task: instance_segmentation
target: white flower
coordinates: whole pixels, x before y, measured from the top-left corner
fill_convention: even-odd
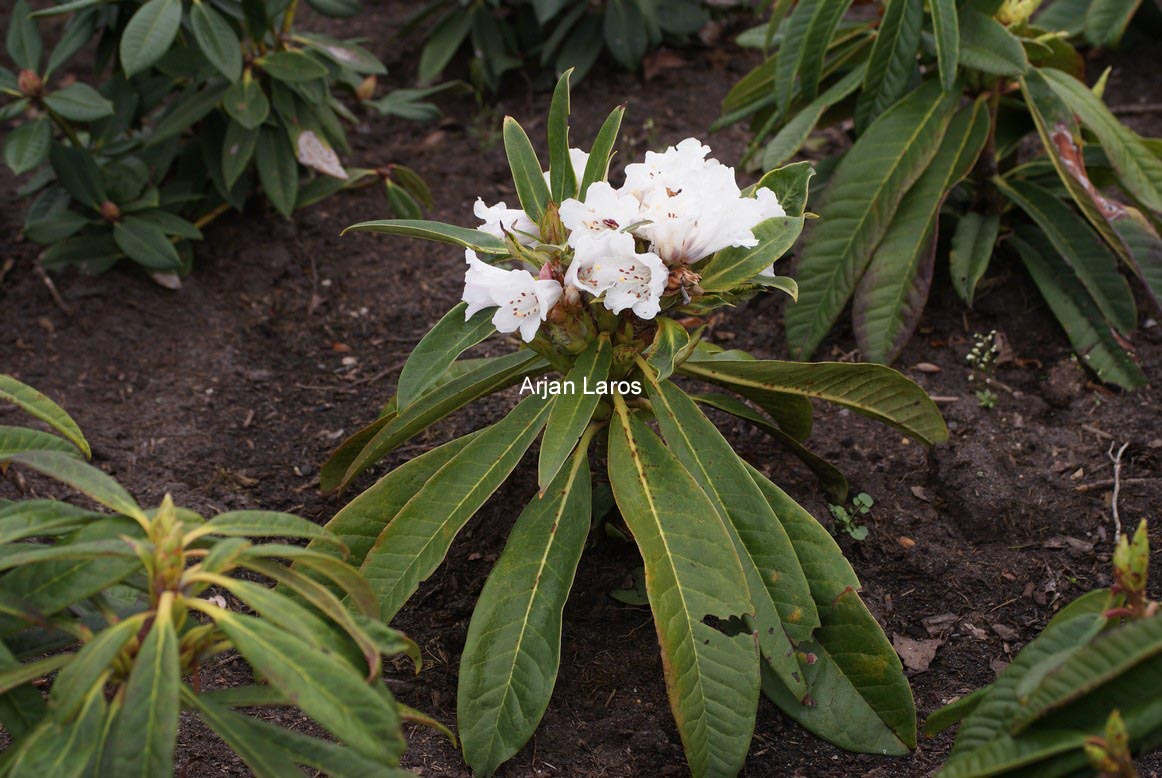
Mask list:
[[[660,299],[668,281],[669,271],[655,253],[637,253],[634,238],[626,233],[607,231],[596,236],[587,236],[580,240],[566,275],[566,283],[595,295],[604,295],[604,306],[615,314],[629,308],[640,318],[653,319],[660,310]]]
[[[540,236],[538,225],[522,209],[509,209],[503,201],[493,206],[487,206],[481,198],[477,198],[474,207],[474,215],[483,222],[477,229],[502,239],[506,238],[506,232],[512,234],[517,242],[526,246],[532,245],[538,241]]]
[[[625,171],[626,179],[623,190],[642,199],[652,190],[669,188],[674,191],[683,187],[688,176],[708,168],[717,167],[721,164],[716,159],[705,160],[711,149],[694,138],[687,138],[676,146],[672,146],[660,153],[651,151],[646,152],[644,162],[627,165]]]
[[[524,341],[529,343],[535,337],[541,323],[562,295],[562,286],[558,281],[537,279],[525,269],[507,270],[489,265],[478,258],[474,251],[467,249],[465,255],[469,267],[465,275],[465,287],[462,299],[467,303],[466,320],[483,308],[498,306],[491,321],[500,333],[519,331]]]
[[[583,201],[572,198],[566,200],[560,205],[559,215],[564,226],[571,231],[568,240],[570,246],[576,247],[579,241],[585,237],[594,237],[603,232],[622,230],[639,221],[639,201],[631,195],[620,193],[606,182],[600,181],[590,185]]]

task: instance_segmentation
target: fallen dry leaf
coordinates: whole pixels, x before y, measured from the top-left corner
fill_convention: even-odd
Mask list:
[[[928,670],[939,646],[943,644],[943,639],[933,639],[919,640],[899,635],[894,633],[892,644],[907,669],[915,673],[921,673]]]
[[[939,373],[942,369],[937,365],[927,362],[919,362],[914,367],[917,371],[925,373]]]
[[[905,549],[910,549],[914,547],[916,543],[914,540],[906,536],[900,536],[898,539],[898,544]]]
[[[938,615],[926,617],[922,619],[922,623],[930,636],[936,636],[943,633],[958,621],[958,616],[952,612]]]

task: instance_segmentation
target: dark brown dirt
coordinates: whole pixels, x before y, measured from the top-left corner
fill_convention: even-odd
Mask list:
[[[165,291],[128,266],[94,279],[66,273],[55,280],[72,314],[63,314],[34,270],[35,247],[18,239],[23,209],[9,176],[1,182],[0,261],[12,256],[17,264],[0,286],[0,367],[50,394],[74,414],[94,444],[97,462],[149,505],[170,491],[181,504],[204,511],[258,507],[294,511],[323,523],[343,504],[317,493],[317,468],[337,442],[374,417],[411,346],[460,295],[463,259],[448,247],[363,235],[338,238],[344,225],[385,215],[385,200],[376,188],[338,196],[284,222],[253,209],[209,228],[193,274],[179,293]],[[994,267],[975,311],[959,304],[942,269],[920,330],[897,365],[940,399],[953,438],[930,451],[848,412],[821,406],[811,445],[845,469],[854,489],[875,497],[867,541],[842,541],[865,586],[864,598],[890,635],[944,639],[929,670],[911,678],[920,716],[985,683],[1068,600],[1109,581],[1111,444],[1127,443],[1119,510],[1125,527],[1158,513],[1162,498],[1158,384],[1162,329],[1149,321],[1135,338],[1139,355],[1154,385],[1131,395],[1096,387],[1072,362],[1068,343],[1026,277],[1015,267]],[[562,668],[553,701],[533,741],[501,771],[506,775],[682,775],[686,769],[667,703],[650,613],[609,598],[636,566],[633,548],[604,541],[587,552],[565,615]],[[439,127],[368,117],[353,133],[353,163],[370,166],[397,160],[418,168],[437,194],[433,218],[470,225],[473,198],[514,200],[497,131],[504,112],[518,117],[534,137],[542,135],[547,96],[518,84],[477,117],[471,97],[449,98]],[[391,686],[404,701],[454,725],[456,668],[473,605],[512,521],[535,489],[535,468],[527,462],[462,533],[444,564],[395,621],[424,648],[426,667],[417,678],[398,667]],[[650,81],[617,72],[596,72],[574,91],[574,139],[585,146],[612,105],[628,103],[621,159],[706,131],[726,90],[752,63],[750,55],[723,48],[682,54],[685,64]],[[927,775],[940,765],[951,744],[947,735],[925,743],[907,760],[847,754],[802,731],[763,701],[746,775]],[[763,357],[785,357],[780,299],[773,294],[727,314],[711,338]],[[740,451],[822,519],[829,515],[821,491],[805,469],[760,434],[741,425],[727,426]],[[998,369],[995,409],[979,408],[964,360],[972,334],[994,329],[1006,336],[1013,358]],[[1114,105],[1157,97],[1154,51],[1134,50],[1117,57],[1108,92]],[[212,734],[187,726],[180,751],[191,775],[244,775],[246,770]],[[504,396],[457,415],[388,458],[380,472],[444,440],[497,419],[512,402]],[[457,752],[435,734],[416,727],[406,763],[427,776],[468,774]],[[394,29],[406,4],[386,3],[351,23],[327,25],[348,34]],[[388,84],[408,86],[414,51],[383,37],[370,43],[393,67]],[[735,129],[709,138],[718,157],[737,160],[746,136]],[[0,484],[0,497],[16,497],[45,487],[10,473]],[[244,683],[245,666],[227,661],[210,673],[209,683]],[[844,359],[855,345],[841,326],[820,356]],[[1156,116],[1136,118],[1138,130],[1162,134]],[[1145,775],[1162,769],[1156,756],[1143,766]]]

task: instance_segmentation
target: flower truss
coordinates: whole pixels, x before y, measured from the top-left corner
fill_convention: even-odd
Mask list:
[[[843,405],[928,443],[944,439],[947,430],[934,404],[917,385],[883,365],[763,361],[704,341],[711,311],[744,302],[767,287],[796,295],[795,281],[774,275],[772,265],[793,245],[803,226],[810,168],[805,162],[770,171],[757,185],[740,190],[732,169],[709,157],[709,149],[694,138],[626,166],[623,183],[615,187],[606,177],[623,109],[612,112],[587,153],[568,147],[568,74],[559,82],[549,111],[547,174],[520,125],[506,118],[503,135],[520,207],[476,201],[477,229],[417,220],[370,221],[352,228],[428,239],[460,246],[467,262],[462,300],[422,338],[403,367],[395,395],[374,422],[341,445],[320,473],[323,489],[343,488],[391,451],[460,407],[515,385],[524,397],[502,421],[444,444],[393,470],[352,500],[328,524],[376,590],[385,617],[392,618],[443,561],[456,535],[514,470],[539,437],[538,491],[516,521],[474,611],[460,665],[458,715],[465,758],[478,774],[489,775],[529,741],[548,705],[560,663],[562,610],[593,527],[613,522],[640,550],[646,594],[654,614],[669,700],[694,775],[731,775],[741,770],[752,736],[760,690],[804,727],[850,750],[900,754],[915,746],[915,712],[899,659],[858,596],[859,582],[828,531],[761,472],[742,460],[702,410],[706,405],[762,428],[816,472],[833,502],[842,502],[848,489],[842,473],[806,448],[814,397]],[[514,334],[514,352],[498,357],[460,358],[496,331]],[[690,394],[671,379],[679,376],[727,391]]]

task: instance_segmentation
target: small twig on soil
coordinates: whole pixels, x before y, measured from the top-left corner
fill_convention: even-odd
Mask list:
[[[1114,465],[1114,480],[1111,507],[1115,527],[1114,544],[1117,545],[1121,536],[1121,526],[1118,503],[1121,481],[1122,456],[1130,442],[1123,443],[1114,455],[1115,442],[1111,442],[1110,446],[1107,452],[1107,456]]]
[[[1109,487],[1115,485],[1115,479],[1110,478],[1079,485],[1075,487],[1075,492],[1084,493],[1097,489]],[[1151,483],[1158,480],[1157,478],[1142,477],[1144,478],[1128,478],[1119,480],[1122,486],[1136,484]]]
[[[945,404],[959,401],[961,398],[957,396],[948,396],[932,395],[929,399],[938,404]]]
[[[36,265],[35,270],[48,290],[58,308],[67,316],[71,317],[73,314],[72,309],[64,301],[51,278],[47,274],[42,267]]]
[[[0,268],[0,284],[2,284],[4,280],[15,264],[15,260],[12,258],[7,258]]]
[[[1136,104],[1129,104],[1110,107],[1111,112],[1115,114],[1142,114],[1162,112],[1162,103],[1140,103]]]
[[[1113,441],[1114,436],[1092,425],[1086,424],[1085,425],[1081,425],[1083,429],[1092,433],[1101,438],[1107,439]]]

